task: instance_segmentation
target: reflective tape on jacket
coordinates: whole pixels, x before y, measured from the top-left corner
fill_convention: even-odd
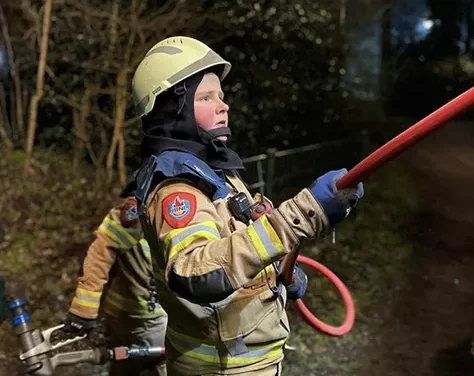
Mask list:
[[[273,264],[270,264],[258,273],[254,280],[259,279],[261,279],[264,275],[268,280],[268,277],[274,274],[276,274]]]
[[[135,300],[124,297],[114,291],[108,290],[104,302],[104,311],[112,315],[117,315],[122,312],[125,312],[131,315],[142,316],[160,316],[166,313],[165,312],[160,304],[156,303],[155,309],[152,311],[148,311],[148,301],[143,299],[139,299]]]
[[[102,232],[115,242],[121,249],[126,250],[133,248],[137,244],[137,240],[133,236],[128,233],[124,227],[112,219],[107,216],[99,227],[98,231]]]
[[[164,247],[167,252],[167,259],[169,260],[185,249],[194,242],[201,239],[210,240],[219,240],[221,237],[218,231],[216,224],[210,221],[206,221],[180,229],[175,229],[169,232],[164,239]]]
[[[100,292],[96,292],[90,291],[82,288],[78,288],[77,287],[75,296],[73,299],[73,303],[78,305],[81,306],[89,308],[98,309],[100,305],[100,301],[102,293]]]
[[[284,253],[284,247],[276,232],[265,215],[264,215],[247,227],[247,232],[261,260],[265,264],[279,260]]]
[[[139,242],[140,245],[143,253],[147,260],[151,260],[151,252],[150,247],[148,243],[145,238],[141,238]]]
[[[168,327],[167,330],[167,337],[172,346],[184,356],[203,362],[214,364],[223,364],[235,366],[242,366],[251,365],[269,359],[277,358],[283,355],[283,349],[286,339],[273,342],[266,345],[258,346],[252,346],[246,345],[249,351],[243,354],[235,356],[223,355],[218,350],[216,346],[204,344],[202,340],[196,339],[181,333],[179,333]]]

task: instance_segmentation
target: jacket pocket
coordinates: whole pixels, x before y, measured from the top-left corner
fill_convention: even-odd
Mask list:
[[[277,310],[277,301],[273,298],[273,292],[265,285],[256,289],[252,289],[252,293],[249,294],[249,289],[241,289],[230,297],[234,298],[227,302],[227,300],[214,305],[218,324],[218,329],[220,340],[224,342],[231,341],[237,338],[246,336],[257,328],[265,318],[273,313]]]

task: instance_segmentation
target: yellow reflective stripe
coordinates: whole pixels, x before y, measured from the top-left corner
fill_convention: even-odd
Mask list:
[[[135,313],[143,315],[147,314],[151,315],[152,314],[164,314],[165,312],[160,304],[156,303],[154,311],[150,311],[147,309],[148,305],[148,301],[142,299],[134,300],[126,298],[115,292],[110,290],[107,291],[107,296],[105,300],[106,303],[114,306],[118,309],[130,313]]]
[[[221,238],[215,223],[210,221],[206,221],[181,229],[176,229],[169,232],[164,239],[164,245],[168,252],[168,259],[172,258],[191,244],[196,241],[201,239],[210,240],[218,240]]]
[[[262,215],[259,219],[249,226],[247,228],[247,232],[256,250],[264,264],[278,260],[284,253],[284,248],[280,239],[265,215]]]
[[[130,249],[136,245],[137,241],[134,237],[127,232],[121,225],[112,219],[108,215],[99,227],[98,231],[105,233],[109,237],[120,247],[124,249]]]
[[[73,304],[79,305],[85,307],[91,308],[98,309],[100,305],[100,302],[94,302],[82,299],[75,297],[73,299]]]
[[[143,253],[148,260],[151,260],[151,253],[149,245],[145,238],[141,238],[143,239],[140,239],[139,243],[143,252]]]
[[[254,279],[257,279],[267,275],[270,275],[275,272],[274,268],[272,264],[271,264],[264,269],[260,271]]]
[[[185,356],[204,362],[215,364],[222,364],[238,366],[250,365],[266,359],[276,358],[282,356],[283,352],[283,346],[287,339],[280,340],[267,345],[257,346],[248,346],[248,352],[236,356],[224,355],[218,353],[217,346],[208,345],[204,344],[199,340],[177,332],[167,327],[167,337],[173,347]]]
[[[102,294],[102,292],[91,291],[83,288],[79,288],[79,286],[76,290],[76,294],[93,298],[95,298],[99,301]]]
[[[147,316],[160,316],[166,313],[163,308],[159,305],[156,306],[160,308],[155,308],[155,310],[150,312],[146,309],[133,310],[127,309],[112,299],[109,298],[104,301],[103,308],[104,312],[111,314],[118,317],[120,312],[125,312],[132,315]]]
[[[73,304],[76,304],[85,307],[98,309],[100,305],[100,301],[102,292],[98,292],[92,291],[82,288],[77,288],[76,291],[75,296],[73,299]]]

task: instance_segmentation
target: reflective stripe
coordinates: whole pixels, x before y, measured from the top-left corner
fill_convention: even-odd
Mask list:
[[[132,248],[136,245],[137,241],[134,237],[129,234],[123,227],[112,219],[108,217],[106,217],[100,226],[98,230],[104,233],[109,237],[116,242],[118,246],[122,248],[127,250]]]
[[[265,215],[261,217],[251,225],[247,227],[247,231],[251,240],[264,264],[266,264],[270,261],[277,261],[284,253],[284,247],[277,234]]]
[[[145,238],[141,238],[143,239],[140,239],[139,243],[143,252],[144,256],[149,260],[151,260],[151,253],[149,245]]]
[[[73,299],[73,304],[79,305],[85,307],[91,308],[98,309],[100,305],[100,302],[93,302],[75,297]]]
[[[102,292],[100,292],[92,291],[81,288],[77,288],[76,291],[76,296],[84,297],[84,299],[90,298],[93,299],[100,300],[100,298],[102,294]]]
[[[141,299],[135,300],[126,298],[115,292],[110,290],[108,290],[106,294],[106,298],[103,305],[110,305],[116,308],[116,310],[138,315],[143,316],[157,315],[158,316],[165,314],[165,312],[161,305],[157,303],[155,308],[152,312],[148,310],[148,301]]]
[[[217,228],[216,224],[210,221],[206,221],[195,225],[192,225],[183,229],[176,229],[169,232],[164,239],[164,245],[168,252],[168,259],[172,258],[191,244],[197,240],[203,239],[208,240],[218,240],[221,238]]]
[[[218,354],[217,346],[203,344],[203,340],[199,340],[177,332],[168,327],[167,330],[167,336],[172,346],[184,356],[208,363],[217,364],[222,364],[238,366],[250,365],[266,359],[277,358],[282,356],[285,339],[261,346],[247,346],[249,351],[243,354],[235,356]]]
[[[73,304],[76,304],[85,307],[91,308],[98,309],[100,305],[100,301],[102,293],[103,292],[97,292],[91,291],[81,288],[77,288],[76,291],[75,296],[73,299]]]
[[[275,272],[273,265],[274,264],[271,264],[264,269],[259,272],[254,279],[262,278],[264,276],[269,276],[276,273]]]

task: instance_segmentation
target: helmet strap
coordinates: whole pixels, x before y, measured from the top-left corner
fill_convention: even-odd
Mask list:
[[[179,104],[178,108],[177,115],[181,114],[182,111],[184,107],[186,100],[186,93],[187,89],[184,81],[175,86],[174,88],[174,92],[178,97],[178,104]]]
[[[224,136],[230,137],[231,135],[231,129],[228,127],[221,127],[213,129],[207,131],[211,136],[214,140],[215,139],[219,137]]]

